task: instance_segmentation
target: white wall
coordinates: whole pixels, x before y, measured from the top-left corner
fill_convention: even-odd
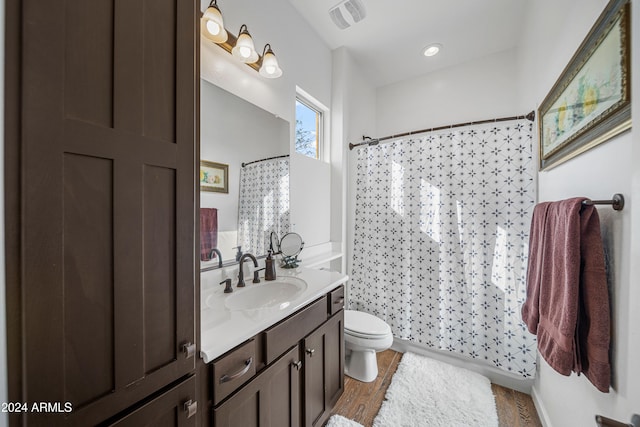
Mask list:
[[[615,212],[609,207],[599,208],[608,267],[612,301],[612,347],[613,387],[609,394],[600,393],[583,377],[558,375],[538,356],[538,371],[533,390],[534,398],[546,426],[563,427],[595,425],[593,416],[600,414],[623,421],[628,422],[633,411],[640,412],[638,357],[640,353],[640,314],[640,294],[636,278],[640,272],[640,266],[631,262],[640,256],[640,223],[635,205],[640,193],[640,150],[637,142],[639,131],[621,135],[549,171],[540,172],[538,176],[539,201],[555,200],[578,196],[606,199],[619,192],[625,194],[627,203],[623,212]],[[606,5],[608,0],[539,0],[527,3],[527,20],[519,50],[518,71],[521,90],[521,105],[540,104]],[[639,98],[637,70],[634,85],[634,111],[638,120]],[[635,28],[638,28],[638,2],[634,1]],[[639,59],[634,58],[636,71]],[[637,30],[634,35],[638,46]]]
[[[332,106],[333,118],[332,181],[332,241],[343,241],[342,248],[344,255],[342,259],[341,269],[344,273],[350,271],[350,263],[354,239],[353,231],[354,225],[355,195],[348,197],[348,189],[353,189],[355,185],[355,165],[356,153],[349,150],[348,146],[350,142],[359,142],[363,135],[372,136],[376,134],[375,110],[376,100],[376,91],[372,84],[368,82],[362,70],[345,47],[333,50],[333,102]]]
[[[628,366],[627,377],[633,380],[628,384],[628,393],[627,404],[634,405],[630,409],[635,413],[640,414],[640,364],[637,357],[640,352],[640,309],[640,287],[637,279],[640,275],[640,262],[631,262],[627,286],[630,286],[628,303],[630,316],[627,320],[630,326],[628,331],[627,342],[630,343],[627,354]],[[640,198],[640,148],[640,132],[637,127],[632,132],[632,150],[631,154],[632,162],[632,189],[630,194],[631,198],[637,202]],[[632,120],[636,125],[640,124],[640,56],[636,52],[632,59],[632,69],[636,71],[632,73]],[[631,210],[631,235],[630,260],[640,260],[640,209]],[[632,34],[632,46],[636,46],[635,53],[640,45],[640,5],[638,0],[632,0],[632,28],[637,29]]]
[[[266,43],[270,43],[284,72],[281,78],[273,80],[262,78],[257,72],[233,58],[219,47],[205,40],[201,44],[201,74],[202,78],[288,121],[291,127],[291,151],[294,152],[295,126],[295,105],[296,85],[325,105],[331,105],[331,85],[332,59],[330,50],[287,0],[275,0],[267,2],[258,2],[250,0],[235,0],[218,3],[225,20],[225,27],[236,34],[243,23],[247,25],[257,49],[261,50]],[[331,179],[330,163],[309,159],[293,154],[291,160],[291,210],[293,227],[304,239],[306,247],[330,242],[330,223],[331,199],[328,185]],[[209,4],[209,0],[201,0],[202,11]]]
[[[533,105],[518,107],[516,64],[517,55],[515,49],[498,53],[419,77],[379,88],[377,92],[377,109],[376,117],[378,137],[463,122],[526,114],[533,109]]]

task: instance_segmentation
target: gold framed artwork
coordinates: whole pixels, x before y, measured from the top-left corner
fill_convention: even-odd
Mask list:
[[[200,175],[199,173],[200,190],[211,192],[228,193],[228,165],[224,164],[201,160],[200,165]]]
[[[630,89],[631,69],[630,44],[630,0],[611,0],[538,109],[539,125],[539,150],[541,170],[549,169],[586,151],[624,131],[631,127],[631,93]]]

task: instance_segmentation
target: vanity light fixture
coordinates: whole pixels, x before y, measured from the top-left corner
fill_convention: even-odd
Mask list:
[[[266,44],[263,50],[262,60],[262,64],[259,71],[260,75],[267,78],[277,78],[282,75],[282,71],[279,65],[276,57],[272,49],[270,44]]]
[[[232,55],[239,59],[241,61],[248,64],[252,64],[258,61],[259,57],[258,53],[256,52],[254,44],[251,36],[245,24],[242,24],[235,45],[232,49]]]
[[[228,38],[228,34],[224,26],[223,18],[220,10],[217,5],[217,0],[211,0],[211,1],[202,18],[202,32],[204,37],[216,43],[222,43],[226,42]]]
[[[201,20],[201,33],[204,38],[215,43],[233,56],[258,72],[262,76],[266,78],[279,78],[283,73],[274,54],[270,44],[266,44],[261,55],[255,50],[255,45],[246,25],[242,24],[237,38],[231,33],[225,29],[221,12],[217,5],[217,0],[210,0],[210,4],[204,13]]]
[[[435,55],[439,53],[442,47],[442,45],[438,43],[434,43],[429,45],[424,48],[422,52],[424,56],[429,57],[435,56]]]

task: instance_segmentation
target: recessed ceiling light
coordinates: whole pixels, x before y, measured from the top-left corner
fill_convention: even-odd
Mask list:
[[[442,47],[442,45],[437,43],[436,43],[428,45],[424,48],[422,52],[424,56],[429,57],[433,56],[437,54],[438,54]]]

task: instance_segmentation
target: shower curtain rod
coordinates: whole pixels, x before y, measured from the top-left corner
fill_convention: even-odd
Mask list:
[[[290,157],[291,156],[287,154],[287,155],[276,156],[262,159],[244,163],[241,164],[242,167],[244,167],[251,164],[260,162],[274,159]]]
[[[349,143],[349,149],[351,150],[357,146],[366,145],[376,145],[380,142],[396,138],[434,131],[479,124],[499,122],[522,119],[527,119],[531,121],[535,121],[535,111],[532,111],[526,115],[507,117],[485,120],[462,123],[425,129],[397,134],[374,139],[367,136],[363,136],[363,142],[357,143]]]

